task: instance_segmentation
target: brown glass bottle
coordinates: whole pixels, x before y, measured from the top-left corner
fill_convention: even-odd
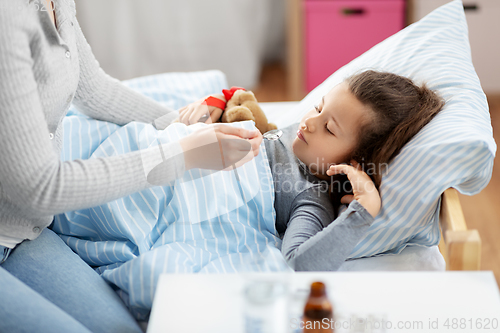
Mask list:
[[[332,305],[328,299],[326,293],[326,286],[321,282],[315,282],[311,284],[311,289],[310,294],[305,306],[303,320],[304,328],[303,332],[312,333],[324,333],[328,332],[330,333],[334,332],[333,309]]]

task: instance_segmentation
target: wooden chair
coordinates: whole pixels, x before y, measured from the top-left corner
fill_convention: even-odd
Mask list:
[[[474,229],[470,231],[467,227],[459,199],[457,190],[449,187],[442,195],[440,215],[441,239],[439,248],[446,262],[446,270],[479,270],[481,257],[481,240],[478,231]]]

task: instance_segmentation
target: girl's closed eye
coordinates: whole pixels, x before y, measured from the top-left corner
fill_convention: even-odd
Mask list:
[[[321,113],[321,109],[320,109],[319,105],[315,105],[314,107],[317,112],[320,113]],[[328,127],[328,124],[325,124],[325,127],[330,134],[335,135]]]
[[[328,124],[325,125],[325,126],[327,130],[330,134],[335,135],[333,132],[334,131],[332,131],[328,128]]]

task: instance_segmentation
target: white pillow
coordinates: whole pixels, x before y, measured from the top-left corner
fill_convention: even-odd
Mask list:
[[[438,221],[440,196],[445,189],[453,186],[462,193],[470,195],[480,192],[490,180],[496,147],[493,137],[487,102],[472,64],[467,27],[462,1],[455,0],[437,9],[422,19],[380,43],[333,74],[277,122],[282,127],[295,123],[333,87],[349,75],[367,68],[392,72],[412,78],[417,83],[426,82],[430,88],[436,90],[446,101],[446,105],[440,114],[409,142],[389,166],[388,174],[382,178],[381,192],[383,207],[367,235],[351,253],[350,258],[366,257],[384,253],[399,253],[408,245],[418,245],[429,246],[438,244],[440,236]]]

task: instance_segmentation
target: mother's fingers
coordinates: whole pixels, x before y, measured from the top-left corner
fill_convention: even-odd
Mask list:
[[[193,124],[197,123],[199,119],[203,117],[205,114],[208,118],[210,114],[208,107],[206,104],[200,104],[196,106],[195,106],[193,110],[189,116],[188,124]]]
[[[254,153],[254,156],[257,156],[259,152],[259,148],[263,138],[262,134],[258,131],[256,131],[256,136],[248,141],[251,143],[252,149]]]
[[[206,121],[205,123],[208,124],[214,123],[218,122],[222,114],[223,110],[219,108],[215,107],[214,108],[214,109],[210,115],[210,116]]]
[[[250,130],[238,127],[232,126],[229,124],[215,124],[214,123],[213,128],[217,131],[224,134],[237,136],[244,139],[252,139],[259,135],[260,134],[258,130]]]
[[[219,144],[225,167],[228,167],[232,165],[241,165],[251,160],[254,156],[250,142],[246,140],[230,135],[223,135],[219,140]]]
[[[191,105],[186,106],[188,107],[183,108],[182,112],[179,112],[179,121],[184,124],[189,125],[189,118],[194,109],[195,108]]]

